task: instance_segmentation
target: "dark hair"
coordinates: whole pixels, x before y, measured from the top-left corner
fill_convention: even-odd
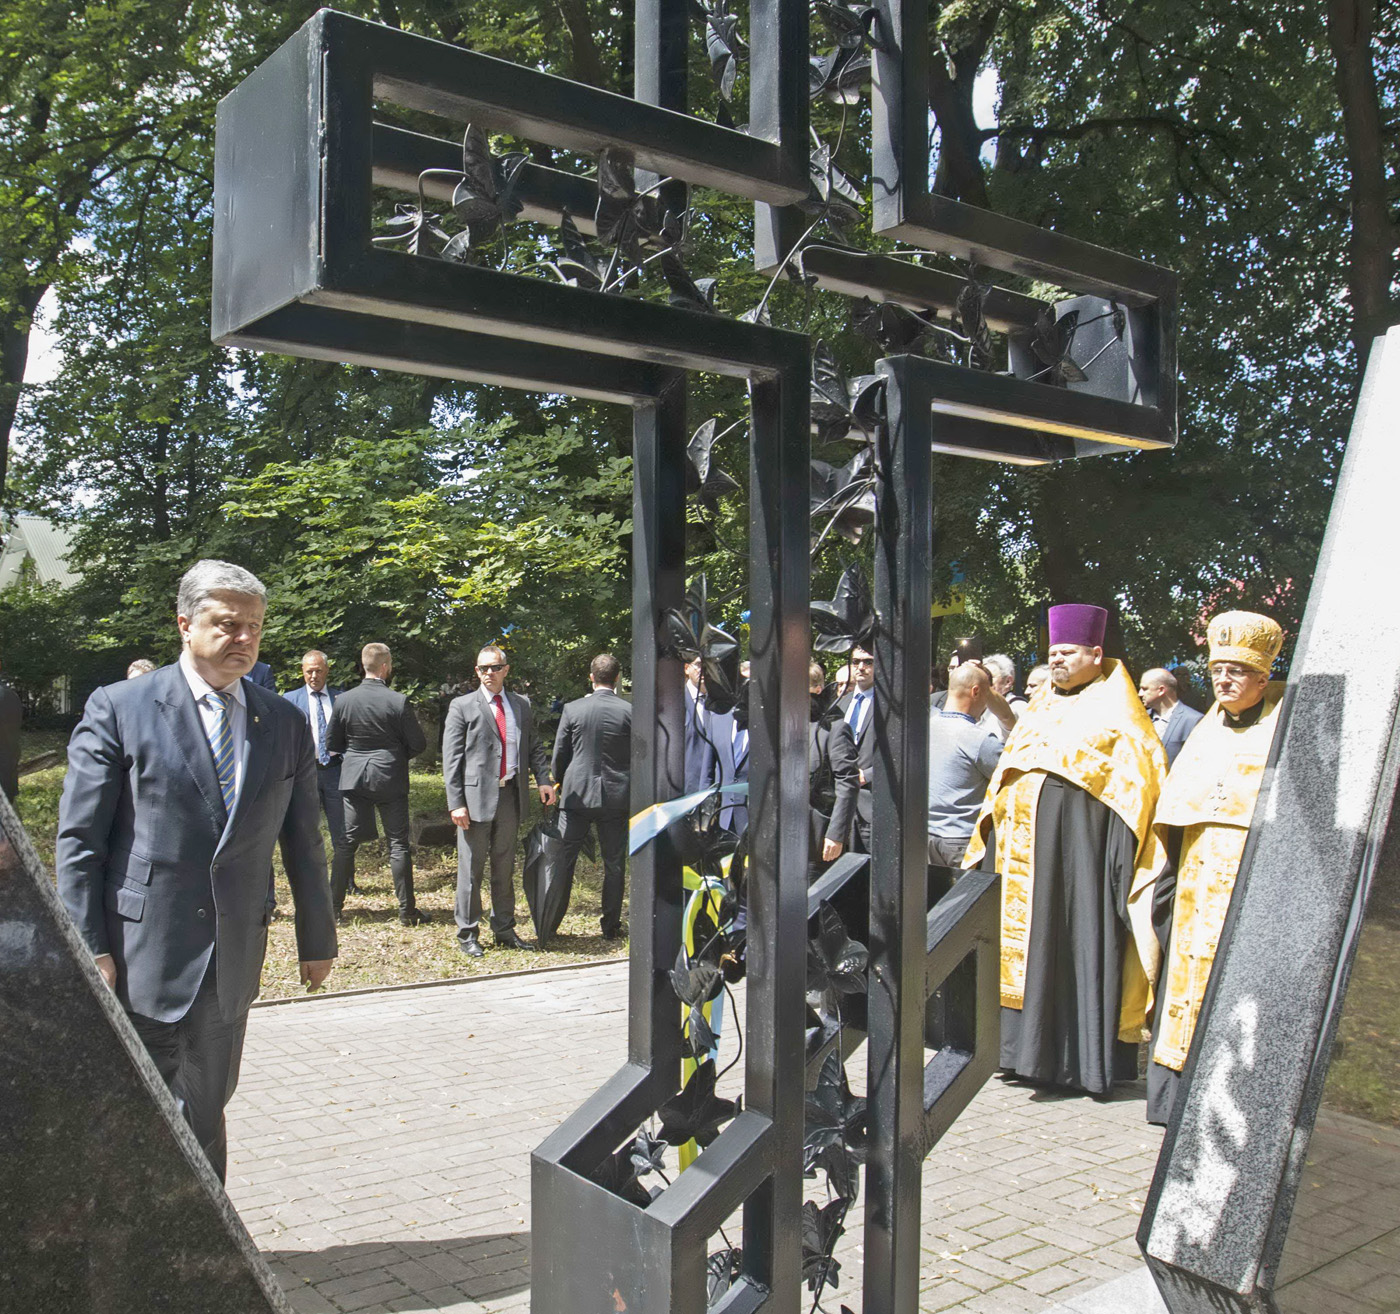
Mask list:
[[[621,670],[620,664],[616,657],[609,653],[603,653],[595,656],[590,665],[590,677],[593,683],[613,687],[617,684]]]

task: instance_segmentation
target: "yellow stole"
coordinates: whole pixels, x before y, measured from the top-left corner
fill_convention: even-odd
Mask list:
[[[1132,935],[1124,961],[1119,1028],[1120,1039],[1136,1043],[1142,1036],[1161,952],[1151,925],[1152,873],[1161,868],[1160,841],[1150,824],[1168,768],[1159,738],[1121,662],[1105,658],[1101,677],[1074,695],[1057,695],[1047,682],[1018,721],[1000,758],[963,864],[970,868],[980,861],[994,828],[997,842],[996,866],[1002,877],[1001,1005],[1019,1010],[1023,1005],[1033,892],[1036,810],[1045,776],[1053,774],[1085,790],[1119,816],[1137,838],[1138,850],[1128,909]]]
[[[1285,684],[1275,681],[1266,689],[1263,714],[1251,727],[1232,728],[1216,703],[1192,732],[1172,768],[1153,823],[1165,851],[1167,827],[1182,828],[1173,917],[1158,1007],[1164,1010],[1153,1055],[1154,1061],[1178,1072],[1184,1065],[1226,917],[1275,730]]]

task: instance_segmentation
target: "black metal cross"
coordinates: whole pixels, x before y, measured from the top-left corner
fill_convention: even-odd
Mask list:
[[[808,197],[808,12],[805,0],[753,0],[748,15],[752,73],[747,131],[705,122],[688,114],[686,0],[637,0],[635,99],[322,10],[222,103],[217,122],[214,335],[222,343],[616,402],[634,409],[634,811],[683,792],[684,700],[679,662],[657,647],[662,615],[685,594],[686,373],[703,370],[747,379],[751,401],[749,606],[751,611],[749,926],[745,1110],[646,1208],[599,1185],[596,1170],[679,1088],[681,1017],[665,974],[681,947],[681,857],[665,836],[637,854],[633,866],[628,1062],[533,1155],[532,1304],[536,1310],[700,1311],[706,1307],[706,1240],[742,1206],[742,1272],[715,1309],[797,1311],[801,1298],[807,922],[820,896],[807,890],[808,526],[810,341],[803,334],[393,249],[373,241],[371,196],[376,186],[452,198],[425,170],[453,170],[462,147],[374,121],[377,101],[574,152],[624,151],[645,178],[715,188],[755,202],[757,266],[789,265],[830,290],[927,309],[956,306],[962,281],[908,261],[823,245],[794,250],[797,205]],[[986,321],[1009,334],[1010,373],[996,376],[905,355],[882,361],[887,407],[877,449],[877,772],[870,891],[869,1081],[871,1147],[866,1187],[866,1310],[916,1309],[921,1161],[995,1065],[997,878],[972,874],[930,910],[925,840],[933,449],[1030,464],[1127,447],[1169,446],[1174,438],[1173,278],[1143,263],[928,195],[925,5],[883,0],[875,85],[875,164],[875,228],[1013,274],[1031,274],[1083,296],[1053,307],[1004,288],[986,292]],[[1081,382],[1050,387],[1033,350],[1035,335],[1086,304],[1097,308],[1105,366]],[[526,163],[514,183],[523,219],[556,220],[565,209],[586,229],[597,202],[596,181]]]

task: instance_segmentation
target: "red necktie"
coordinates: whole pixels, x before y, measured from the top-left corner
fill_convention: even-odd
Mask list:
[[[501,743],[500,776],[501,781],[505,779],[507,768],[506,760],[507,726],[502,697],[499,693],[493,697],[496,724]]]

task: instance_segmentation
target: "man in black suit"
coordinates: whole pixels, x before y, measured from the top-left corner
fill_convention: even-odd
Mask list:
[[[1202,714],[1180,700],[1178,681],[1171,672],[1163,668],[1152,668],[1145,672],[1140,679],[1138,693],[1160,738],[1167,757],[1169,767],[1175,760],[1190,733],[1202,719]]]
[[[327,748],[331,754],[343,754],[340,776],[350,871],[359,844],[377,838],[376,810],[385,832],[401,925],[411,926],[430,921],[429,915],[416,907],[410,839],[408,760],[426,749],[426,738],[406,697],[387,685],[393,670],[390,650],[383,643],[369,643],[362,649],[361,662],[366,676],[360,685],[339,695],[335,702],[327,734]]]
[[[346,837],[345,811],[340,783],[342,755],[331,751],[328,744],[328,730],[335,702],[343,690],[328,685],[328,658],[319,650],[309,650],[302,658],[303,685],[283,696],[306,717],[312,738],[313,754],[316,760],[318,793],[331,840],[331,887],[336,914],[340,918],[347,892],[354,889],[354,851]]]
[[[59,892],[105,981],[114,990],[221,1179],[227,1166],[223,1110],[237,1083],[248,1007],[258,993],[274,899],[271,875],[274,846],[279,842],[294,901],[302,982],[315,989],[327,976],[338,948],[319,828],[314,762],[306,723],[285,701],[244,679],[257,657],[267,595],[254,575],[227,562],[204,560],[187,571],[178,588],[177,622],[184,646],[178,663],[95,691],[68,746],[69,766],[59,810],[56,863]]]
[[[276,681],[270,664],[264,661],[257,661],[246,677],[251,682],[274,693],[277,693]]]
[[[811,815],[810,862],[815,870],[842,855],[846,846],[854,817],[859,784],[854,745],[838,746],[834,763],[831,748],[832,736],[850,738],[849,727],[841,720],[830,721],[824,714],[825,672],[821,664],[814,661],[809,664],[809,692],[811,699],[809,730],[809,775]],[[836,770],[836,763],[841,765],[840,775]]]
[[[490,644],[477,654],[478,689],[454,699],[448,710],[443,739],[443,771],[450,817],[458,828],[458,867],[455,914],[459,950],[471,959],[483,956],[478,930],[482,911],[481,884],[489,866],[492,903],[491,925],[496,945],[519,950],[534,947],[515,932],[514,858],[519,826],[528,804],[527,770],[534,775],[542,802],[550,807],[557,796],[549,777],[545,751],[534,735],[530,702],[525,696],[503,690],[510,669],[503,650]]]
[[[0,788],[13,804],[17,798],[19,776],[18,771],[20,755],[20,733],[22,718],[22,707],[20,698],[13,688],[0,680]]]
[[[709,726],[711,715],[706,706],[703,688],[702,661],[697,657],[684,665],[685,685],[685,793],[693,793],[712,783],[713,751]]]
[[[590,825],[595,826],[604,869],[601,920],[602,935],[607,941],[622,938],[621,910],[624,892],[630,798],[631,704],[616,694],[621,665],[611,653],[596,655],[590,666],[591,695],[570,702],[564,707],[555,743],[551,772],[560,792],[559,828],[566,847],[560,858],[569,879]]]
[[[849,729],[849,734],[833,734],[828,745],[834,771],[848,773],[853,764],[856,768],[859,785],[856,800],[854,833],[852,847],[862,852],[870,853],[870,829],[873,812],[871,787],[875,761],[874,704],[874,657],[867,650],[857,647],[852,650],[851,665],[853,688],[837,702],[842,721]]]

